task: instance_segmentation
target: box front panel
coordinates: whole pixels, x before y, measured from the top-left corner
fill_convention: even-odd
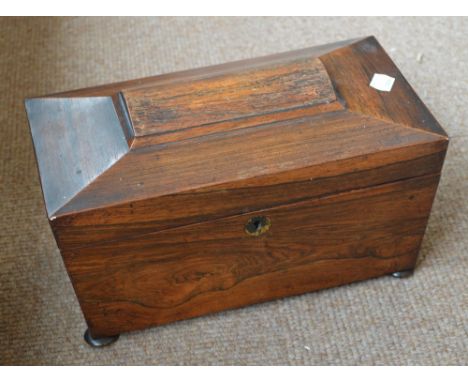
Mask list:
[[[186,226],[64,252],[64,259],[91,331],[96,335],[109,335],[198,316],[205,314],[366,279],[413,267],[425,229],[439,177],[435,174],[292,204],[241,215]]]

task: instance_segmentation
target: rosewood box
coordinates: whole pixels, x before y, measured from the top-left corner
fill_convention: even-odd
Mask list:
[[[85,338],[94,346],[110,344],[120,333],[389,274],[405,276],[413,270],[435,195],[448,142],[446,134],[373,36],[275,55],[25,100],[48,218],[88,326]]]

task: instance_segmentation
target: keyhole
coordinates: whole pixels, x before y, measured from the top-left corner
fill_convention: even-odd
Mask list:
[[[263,234],[268,231],[271,225],[271,222],[269,218],[264,216],[256,216],[249,219],[245,226],[245,232],[250,235],[253,236],[259,236]]]
[[[257,220],[253,221],[253,223],[256,231],[257,230],[261,227],[261,222],[260,220]]]

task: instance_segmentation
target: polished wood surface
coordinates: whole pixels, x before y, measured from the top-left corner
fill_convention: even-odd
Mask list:
[[[321,59],[333,81],[336,90],[346,102],[347,110],[371,116],[388,121],[439,135],[446,136],[445,132],[417,95],[393,62],[374,37],[370,37],[356,44],[349,45],[335,51],[331,54],[322,56]],[[374,73],[382,73],[395,78],[395,82],[390,92],[382,92],[368,86]]]
[[[219,122],[292,110],[336,101],[336,96],[325,68],[318,58],[297,60],[286,64],[274,64],[252,69],[247,68],[240,72],[215,76],[198,80],[183,81],[178,83],[124,90],[123,92],[134,127],[136,136],[155,135],[163,135],[174,132],[199,130],[205,125],[222,126]],[[204,135],[203,129],[200,135]]]
[[[45,202],[49,217],[54,217],[58,210],[72,200],[75,196],[115,163],[125,154],[129,151],[129,146],[119,118],[118,112],[111,97],[81,97],[79,98],[40,98],[27,100],[25,105],[28,114],[38,165]]]
[[[439,178],[436,174],[306,201],[241,215],[161,231],[141,236],[63,252],[65,262],[75,286],[84,313],[93,333],[100,335],[110,335],[264,301],[284,296],[297,294],[387,274],[397,270],[413,268]],[[271,221],[271,227],[265,234],[255,237],[246,234],[243,229],[250,217],[258,215],[267,216]]]
[[[75,169],[73,142],[83,147],[92,175],[85,182],[73,184],[73,192],[65,200],[53,200],[54,208],[48,208],[49,219],[92,335],[110,335],[272,299],[347,283],[413,267],[431,208],[448,143],[448,137],[376,40],[369,37],[276,55],[37,98],[26,102],[44,192],[62,179],[60,167]],[[61,103],[72,106],[91,99],[103,99],[113,107],[112,128],[122,142],[122,153],[105,163],[96,159],[106,143],[102,136],[110,122],[88,123],[93,117],[74,118],[70,108],[65,107],[55,120],[49,118],[51,108]],[[375,72],[396,77],[391,92],[379,92],[368,85]],[[257,235],[246,232],[246,224],[253,230],[258,222],[268,222]],[[41,163],[57,163],[57,170],[41,171]],[[32,114],[31,105],[43,107],[41,115]],[[50,128],[47,140],[36,133]],[[84,117],[89,109],[82,107],[78,114]]]
[[[60,248],[78,247],[105,240],[111,240],[197,222],[270,207],[285,203],[383,183],[409,177],[440,171],[445,153],[446,142],[438,140],[432,141],[432,136],[428,135],[431,139],[425,143],[412,148],[406,146],[376,154],[370,153],[339,161],[321,163],[297,169],[260,177],[242,182],[231,181],[219,185],[204,187],[196,190],[182,191],[155,198],[141,198],[130,203],[120,204],[102,209],[97,208],[77,214],[70,213],[55,219],[52,223]],[[163,177],[157,175],[166,169],[171,168],[172,179],[179,182],[185,178],[189,181],[201,182],[214,176],[229,178],[231,171],[248,169],[252,162],[250,154],[258,155],[256,149],[248,150],[257,141],[248,139],[238,146],[218,145],[214,147],[229,149],[239,147],[238,153],[245,153],[245,157],[235,156],[236,160],[230,163],[228,154],[217,161],[218,170],[213,174],[209,156],[210,152],[206,152],[206,160],[200,163],[188,161],[181,164],[177,169],[166,166],[154,171],[154,177],[147,182],[163,182]],[[332,153],[332,143],[326,151],[326,146],[315,145],[313,139],[306,145],[290,146],[292,156],[302,161],[312,158],[307,156],[314,152],[311,147],[315,148],[323,152],[323,158]],[[102,186],[103,195],[98,199],[99,192],[94,190],[91,196],[94,201],[107,200],[108,183],[103,181]],[[266,159],[274,160],[275,151],[271,148],[265,152]],[[377,142],[364,139],[355,142],[367,142],[369,151]],[[143,192],[138,189],[142,185],[129,192],[129,195],[138,195]],[[137,157],[134,162],[136,167],[145,156]],[[386,139],[390,141],[393,137],[391,129]],[[112,185],[117,193],[119,184]],[[161,183],[155,186],[162,187],[166,185]],[[379,133],[376,139],[383,138]],[[402,129],[405,133],[412,130]],[[285,147],[282,143],[278,149]]]

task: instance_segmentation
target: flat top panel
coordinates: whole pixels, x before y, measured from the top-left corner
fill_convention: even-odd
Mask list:
[[[329,104],[337,99],[331,82],[325,68],[318,58],[301,58],[285,63],[252,68],[247,68],[235,73],[217,75],[207,78],[182,81],[175,84],[148,86],[123,91],[136,136],[143,136],[151,134],[161,135],[190,129],[209,124],[308,107],[320,104]]]
[[[128,151],[128,145],[111,97],[94,97],[92,98],[48,98],[30,99],[26,101],[26,106],[39,169],[42,187],[47,210],[50,217],[87,185],[111,166]]]

